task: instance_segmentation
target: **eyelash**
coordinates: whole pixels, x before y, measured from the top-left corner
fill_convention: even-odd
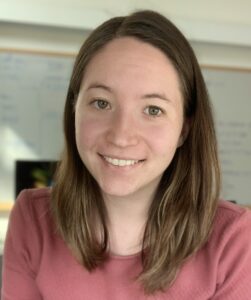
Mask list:
[[[144,110],[144,114],[145,113],[151,117],[158,117],[164,113],[164,112],[160,107],[152,105],[148,105]],[[103,99],[95,99],[90,103],[93,105],[99,110],[106,110],[111,108],[111,106],[108,101],[107,101]],[[150,114],[149,111],[151,109],[158,110],[158,113],[156,114]],[[102,104],[100,103],[107,105],[104,107],[100,107],[99,104]]]

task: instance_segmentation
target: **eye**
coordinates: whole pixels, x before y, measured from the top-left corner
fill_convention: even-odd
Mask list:
[[[105,100],[101,99],[97,99],[92,102],[96,108],[102,110],[109,109],[110,107],[109,103]]]
[[[158,116],[162,114],[163,112],[164,111],[160,108],[156,106],[149,106],[145,108],[144,111],[147,114],[151,116]]]

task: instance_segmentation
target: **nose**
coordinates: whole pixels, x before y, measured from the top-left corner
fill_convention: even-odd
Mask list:
[[[116,112],[112,117],[109,125],[109,129],[107,131],[106,137],[107,141],[117,147],[123,148],[137,145],[139,139],[138,134],[138,130],[136,122],[134,120],[133,115],[129,112],[125,112],[119,111],[121,112]]]

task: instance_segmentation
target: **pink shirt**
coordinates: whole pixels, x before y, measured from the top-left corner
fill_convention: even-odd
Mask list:
[[[56,233],[49,209],[50,189],[34,189],[21,192],[11,214],[4,252],[3,279],[2,300],[67,300],[71,299],[78,300],[82,299],[99,300],[105,299],[110,300],[156,299],[177,300],[251,300],[251,212],[245,209],[224,201],[220,201],[211,236],[205,246],[183,265],[173,285],[165,293],[160,292],[152,296],[146,296],[138,283],[132,278],[139,273],[141,269],[140,257],[138,254],[130,256],[113,256],[101,267],[90,273],[76,261],[60,236]]]

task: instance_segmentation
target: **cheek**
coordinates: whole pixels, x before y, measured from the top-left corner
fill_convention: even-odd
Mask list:
[[[147,137],[148,145],[151,145],[151,149],[153,150],[155,154],[160,156],[173,155],[175,152],[177,148],[179,141],[181,130],[179,127],[166,126],[164,125],[165,126],[161,126],[158,128],[149,128]]]
[[[82,118],[78,116],[76,116],[75,126],[76,130],[76,139],[78,147],[85,148],[91,147],[95,142],[100,134],[100,126],[97,125],[97,121],[93,119],[89,118]]]

